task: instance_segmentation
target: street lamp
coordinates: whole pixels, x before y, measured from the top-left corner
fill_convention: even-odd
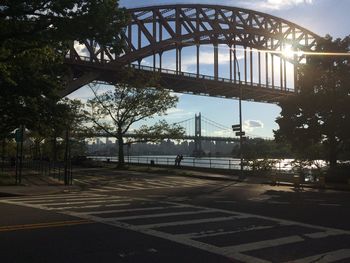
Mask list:
[[[237,57],[236,56],[236,52],[234,52],[231,48],[231,52],[233,52],[234,60],[235,64],[236,63],[238,71],[239,89],[239,133],[240,141],[239,139],[240,145],[240,172],[239,179],[242,180],[244,179],[243,166],[243,153],[242,149],[243,139],[242,120],[242,89],[240,73],[240,69]]]

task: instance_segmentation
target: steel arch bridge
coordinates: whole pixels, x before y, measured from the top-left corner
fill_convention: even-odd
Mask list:
[[[121,67],[129,65],[135,69],[147,72],[156,71],[160,73],[162,86],[175,92],[234,98],[239,97],[239,86],[238,75],[241,75],[242,99],[255,101],[275,103],[279,101],[282,97],[294,94],[297,90],[298,65],[304,61],[304,52],[313,51],[321,37],[302,27],[283,19],[263,13],[251,10],[226,6],[191,4],[170,5],[142,7],[128,10],[131,18],[125,29],[118,37],[125,45],[122,53],[118,55],[113,54],[109,48],[90,40],[74,44],[66,58],[66,63],[71,65],[72,71],[71,79],[66,90],[61,94],[64,96],[93,81],[100,81],[110,83],[117,83]],[[212,58],[213,73],[209,76],[201,73],[201,50],[202,46],[213,47]],[[191,53],[194,57],[194,68],[191,73],[182,71],[183,59],[183,51],[188,48],[192,48]],[[174,65],[172,69],[164,68],[164,59],[169,60],[168,52],[175,53]],[[228,77],[223,78],[220,74],[222,56],[224,58]],[[151,60],[151,65],[144,66],[142,62],[147,58]],[[285,51],[289,49],[294,51],[290,57]],[[226,54],[219,54],[223,47]]]

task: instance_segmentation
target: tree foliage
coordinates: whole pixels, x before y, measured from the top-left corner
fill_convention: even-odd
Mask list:
[[[117,138],[119,151],[119,165],[124,165],[124,157],[123,146],[134,142],[147,141],[158,141],[167,138],[179,138],[183,133],[182,127],[175,125],[170,125],[163,120],[153,125],[143,125],[138,129],[132,130],[136,137],[125,142],[124,140],[125,134],[129,131],[131,126],[136,122],[150,120],[155,114],[160,115],[164,115],[169,108],[175,107],[178,100],[176,96],[171,95],[169,91],[161,88],[157,85],[157,79],[148,75],[126,70],[124,74],[124,78],[115,86],[114,90],[100,94],[92,87],[95,93],[95,98],[88,101],[88,109],[87,113],[96,130],[102,132],[107,133],[109,136]]]
[[[102,45],[112,46],[118,52],[122,44],[117,36],[121,29],[126,24],[127,17],[123,9],[118,9],[118,0],[29,0],[4,0],[0,5],[0,112],[1,119],[0,134],[6,134],[23,123],[32,130],[41,112],[50,111],[44,107],[49,105],[52,101],[60,99],[56,94],[57,90],[65,85],[65,76],[67,70],[63,63],[66,54],[73,41],[83,41],[87,39],[96,40]]]
[[[339,155],[350,144],[350,53],[344,54],[350,51],[350,37],[333,40],[330,36],[326,36],[326,38],[317,45],[316,52],[321,55],[307,57],[306,64],[302,65],[299,72],[298,93],[296,96],[292,96],[280,103],[282,109],[281,115],[277,120],[280,129],[274,132],[277,140],[290,142],[296,152],[305,159],[309,159],[326,158],[329,162],[331,168],[335,168]],[[321,156],[324,150],[326,156]]]

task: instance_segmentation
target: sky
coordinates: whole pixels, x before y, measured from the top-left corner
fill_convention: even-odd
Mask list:
[[[321,36],[329,34],[335,38],[342,38],[350,34],[350,0],[217,0],[213,1],[205,0],[184,0],[180,1],[172,0],[149,0],[145,1],[127,0],[120,0],[120,6],[130,8],[156,5],[194,3],[207,4],[213,4],[245,8],[266,13],[288,20],[308,29]],[[228,127],[239,123],[238,100],[180,94],[175,94],[180,97],[176,108],[168,110],[168,116],[162,117],[171,123],[187,119],[192,117],[199,112],[206,117]],[[248,102],[242,102],[242,110],[244,129],[249,135],[269,138],[273,138],[273,130],[278,130],[278,125],[274,122],[280,113],[280,109],[277,105],[264,103]],[[81,99],[83,102],[92,97],[92,93],[86,86],[68,96],[73,99]],[[193,71],[193,57],[191,57],[191,50],[183,53],[183,71]],[[219,51],[219,59],[222,64],[227,63],[225,52],[227,52],[223,46]],[[201,69],[206,73],[206,69],[212,69],[211,61],[207,61],[202,59]],[[201,58],[209,57],[211,50],[204,47],[201,51]],[[171,61],[163,67],[172,68]],[[144,59],[143,64],[147,65],[151,60]],[[225,73],[221,73],[226,77]]]

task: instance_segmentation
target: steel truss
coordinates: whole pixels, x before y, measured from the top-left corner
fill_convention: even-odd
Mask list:
[[[153,57],[153,67],[162,73],[163,57],[164,52],[175,50],[176,64],[175,75],[181,75],[182,69],[182,49],[192,46],[196,48],[196,77],[200,79],[200,45],[213,45],[214,81],[220,79],[218,45],[225,45],[230,50],[229,55],[229,73],[232,86],[237,88],[237,67],[233,60],[239,48],[244,53],[242,79],[248,93],[254,93],[254,87],[276,90],[277,97],[273,98],[271,91],[267,91],[262,98],[250,97],[244,98],[260,101],[277,102],[281,95],[291,93],[287,88],[287,63],[291,63],[294,67],[294,77],[293,84],[297,83],[297,68],[304,58],[303,51],[314,51],[320,37],[306,29],[286,20],[263,13],[240,8],[214,5],[180,4],[176,5],[153,6],[133,9],[128,10],[131,20],[123,32],[117,37],[125,44],[123,52],[117,56],[107,47],[103,47],[94,41],[86,40],[81,45],[73,45],[66,62],[81,68],[84,73],[79,78],[72,82],[66,93],[70,92],[91,81],[97,80],[114,82],[118,79],[107,77],[106,71],[125,65],[137,63],[141,69],[141,62],[144,58]],[[203,92],[213,96],[237,97],[237,92],[208,92],[208,87],[215,85],[211,83],[203,85]],[[170,86],[166,87],[180,92],[201,93],[196,90],[178,88]],[[291,57],[286,57],[283,53],[286,47],[290,47],[296,53]],[[279,58],[279,65],[276,66],[275,57]],[[275,83],[278,75],[279,83]],[[98,64],[99,71],[95,71]],[[293,92],[298,88],[294,87]]]

